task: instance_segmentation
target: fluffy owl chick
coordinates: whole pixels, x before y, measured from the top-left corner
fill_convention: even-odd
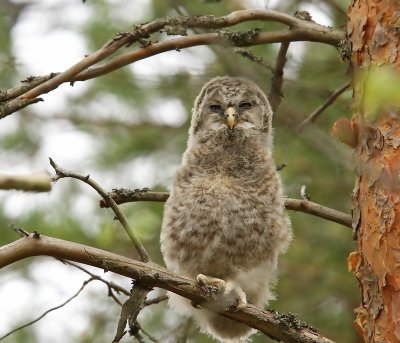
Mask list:
[[[272,297],[271,287],[274,283],[278,255],[286,249],[291,238],[290,222],[285,214],[281,185],[271,153],[272,141],[272,112],[266,96],[255,83],[242,78],[216,77],[206,84],[195,101],[187,148],[183,156],[182,163],[177,172],[170,197],[166,203],[161,235],[161,249],[167,266],[170,270],[197,280],[204,287],[220,290],[214,302],[205,305],[217,311],[240,308],[249,303],[261,307]],[[242,342],[254,331],[249,327],[205,309],[196,309],[184,298],[170,292],[170,305],[179,312],[193,317],[202,330],[224,342]]]

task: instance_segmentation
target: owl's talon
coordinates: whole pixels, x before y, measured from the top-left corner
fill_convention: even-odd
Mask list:
[[[190,302],[192,306],[193,307],[197,309],[202,309],[203,308],[200,304],[196,303],[193,301]]]
[[[217,294],[223,292],[225,288],[225,282],[224,280],[208,276],[202,274],[198,274],[196,278],[201,287],[208,293],[212,294]]]
[[[247,305],[247,303],[242,301],[243,300],[238,299],[238,303],[230,306],[226,309],[226,311],[233,312],[237,312],[242,309],[246,307]]]

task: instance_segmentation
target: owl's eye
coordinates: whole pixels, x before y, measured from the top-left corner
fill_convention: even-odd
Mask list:
[[[210,106],[210,109],[214,112],[220,112],[222,109],[221,105],[217,104],[214,104]]]
[[[244,101],[239,104],[239,108],[243,110],[250,109],[252,106],[253,105],[249,102]]]

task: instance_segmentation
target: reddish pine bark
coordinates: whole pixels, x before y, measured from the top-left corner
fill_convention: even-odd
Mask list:
[[[400,342],[400,188],[400,122],[398,109],[383,110],[373,117],[373,121],[367,119],[368,109],[364,107],[365,85],[368,77],[358,78],[354,77],[354,112],[352,121],[358,129],[355,151],[357,162],[357,179],[353,194],[353,228],[359,251],[351,253],[348,259],[349,267],[359,281],[361,293],[361,304],[356,310],[355,327],[366,342]],[[351,66],[356,77],[361,70],[384,65],[391,65],[399,70],[400,54],[400,2],[392,0],[354,0],[349,9],[348,33],[351,45]]]

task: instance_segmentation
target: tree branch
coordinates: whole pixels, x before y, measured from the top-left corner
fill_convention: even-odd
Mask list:
[[[93,279],[97,280],[105,284],[109,290],[112,289],[116,291],[117,293],[121,293],[128,296],[131,293],[121,286],[111,281],[108,281],[95,274],[84,268],[82,266],[70,261],[59,259],[59,261],[65,264],[67,264],[75,268],[80,270],[89,275]]]
[[[84,176],[74,172],[65,170],[59,166],[50,158],[50,163],[57,175],[54,179],[54,182],[61,178],[68,177],[74,178],[82,181],[88,184],[100,194],[105,202],[110,206],[114,213],[116,218],[121,224],[130,238],[139,254],[143,262],[150,262],[150,257],[142,244],[131,229],[131,228],[126,217],[115,202],[103,188],[88,175]],[[118,343],[124,335],[127,322],[128,322],[131,329],[137,333],[137,327],[141,327],[137,323],[137,316],[142,308],[148,294],[151,289],[139,286],[135,286],[131,290],[128,301],[127,299],[122,306],[120,317],[117,328],[117,331],[113,343]]]
[[[233,26],[246,21],[251,21],[255,20],[280,22],[290,27],[292,35],[288,35],[294,40],[303,40],[317,41],[329,44],[337,45],[340,40],[343,39],[343,33],[311,22],[304,21],[290,15],[276,11],[270,10],[254,9],[256,10],[244,10],[236,11],[222,17],[215,17],[211,15],[187,17],[183,16],[160,18],[146,24],[142,24],[134,27],[132,31],[125,33],[121,33],[111,40],[104,44],[102,48],[88,56],[62,73],[29,91],[22,97],[25,99],[31,99],[48,92],[56,88],[61,84],[67,81],[74,80],[74,77],[84,70],[114,53],[118,49],[126,45],[130,45],[138,41],[143,38],[148,38],[151,33],[157,32],[168,27],[167,33],[173,34],[186,32],[186,29],[196,27],[200,28],[215,29]],[[261,33],[257,44],[265,43],[265,33]],[[285,40],[289,39],[287,36]]]
[[[51,180],[49,175],[44,172],[39,173],[33,173],[28,175],[24,175],[6,174],[0,173],[0,189],[5,190],[12,190],[10,189],[37,192],[47,192],[51,190]]]
[[[0,90],[0,102],[2,102],[13,99],[27,92],[37,86],[56,76],[58,74],[53,73],[49,74],[50,75],[39,77],[29,77],[25,80],[21,81],[22,84],[13,88],[3,91]]]
[[[14,242],[0,248],[0,268],[4,267],[28,257],[41,255],[52,256],[58,258],[70,260],[104,269],[136,280],[136,283],[146,288],[159,287],[173,292],[189,299],[198,304],[203,304],[210,300],[210,296],[194,281],[171,272],[152,262],[145,263],[95,248],[71,242],[32,233],[29,237],[22,238]],[[290,315],[280,314],[274,311],[262,310],[251,305],[247,305],[244,309],[236,312],[230,312],[226,311],[220,314],[241,322],[261,331],[267,335],[281,341],[289,343],[332,343],[332,341],[320,335],[307,325]]]
[[[283,76],[284,72],[283,70],[287,60],[286,56],[289,46],[290,42],[282,42],[276,59],[275,68],[273,74],[270,92],[268,96],[271,106],[273,113],[275,114],[281,102],[282,96],[282,92]]]
[[[103,197],[103,199],[113,211],[116,217],[121,224],[134,245],[140,256],[142,261],[146,262],[150,261],[150,257],[142,244],[133,232],[130,226],[126,217],[120,209],[116,203],[104,189],[88,175],[84,176],[74,172],[65,170],[56,164],[55,161],[49,158],[51,166],[53,167],[57,175],[54,179],[56,182],[58,179],[68,177],[77,179],[84,182],[90,186],[99,193],[99,195]]]
[[[90,278],[84,282],[78,291],[73,295],[61,304],[57,306],[51,308],[45,311],[45,312],[35,319],[31,321],[12,330],[4,335],[0,337],[0,341],[7,337],[19,330],[23,329],[36,323],[46,316],[48,314],[51,312],[61,308],[68,304],[70,302],[77,297],[90,282],[95,280],[94,278]]]
[[[0,102],[0,119],[1,119],[15,112],[28,106],[29,105],[37,103],[42,101],[44,100],[41,98],[26,99],[18,98],[9,102],[3,102],[5,103]]]
[[[341,224],[350,228],[352,220],[351,215],[341,212],[319,204],[306,200],[295,199],[289,198],[285,198],[285,205],[286,209],[310,214]],[[120,204],[130,202],[145,201],[164,202],[169,198],[169,193],[165,192],[153,192],[137,190],[133,191],[122,189],[115,190],[109,194],[117,204]],[[103,208],[107,206],[104,200],[100,200],[99,205]]]
[[[334,91],[324,103],[322,104],[305,119],[298,127],[297,131],[300,132],[304,129],[304,127],[314,122],[324,110],[330,106],[335,100],[351,86],[351,81],[349,81]]]
[[[338,211],[316,203],[307,200],[293,199],[289,198],[285,198],[285,205],[286,209],[307,213],[322,218],[332,221],[351,228],[352,217],[348,214]]]
[[[241,48],[235,48],[234,51],[235,53],[239,54],[245,58],[246,58],[252,61],[268,70],[272,71],[274,70],[273,66],[265,62],[264,59],[255,55],[249,51],[245,49]]]
[[[229,46],[245,46],[269,43],[296,41],[309,41],[320,42],[333,45],[337,45],[344,37],[344,33],[315,23],[302,20],[287,14],[271,10],[255,9],[237,11],[222,17],[206,16],[194,16],[188,17],[182,16],[168,17],[157,19],[149,23],[134,26],[130,32],[118,33],[114,38],[107,42],[98,50],[72,66],[62,73],[51,73],[50,75],[34,78],[23,87],[16,87],[11,90],[1,92],[0,101],[14,99],[3,105],[0,111],[0,119],[32,103],[39,101],[38,96],[49,92],[65,82],[82,81],[105,74],[133,62],[170,50],[177,50],[197,45],[214,44]],[[261,32],[257,30],[251,30],[247,32],[232,33],[226,32],[197,34],[170,40],[163,41],[158,43],[153,43],[148,39],[151,34],[163,30],[169,35],[186,34],[186,30],[190,28],[218,29],[233,26],[243,22],[256,20],[278,22],[288,26],[290,30],[283,31]],[[124,46],[129,46],[138,41],[142,43],[143,48],[119,56],[101,66],[89,68],[108,57]],[[16,94],[20,96],[15,98]]]

